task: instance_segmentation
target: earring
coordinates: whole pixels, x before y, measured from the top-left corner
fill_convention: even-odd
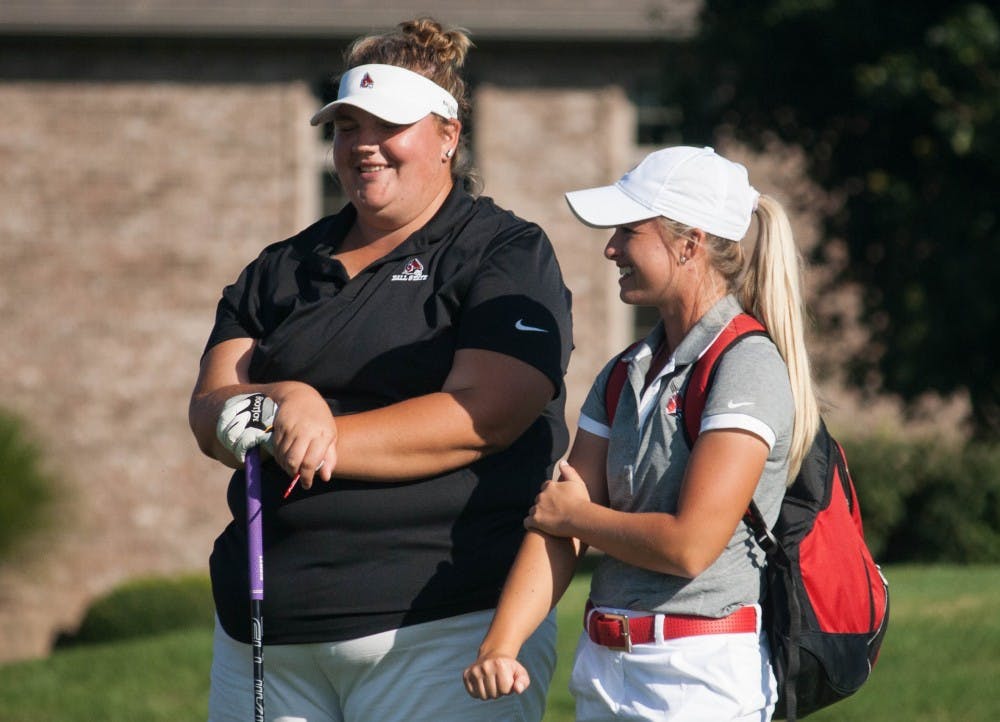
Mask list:
[[[453,149],[449,148],[445,153],[445,158],[450,159],[451,158],[453,153]]]
[[[685,264],[688,260],[686,256],[682,255],[679,258],[679,262],[681,265]]]

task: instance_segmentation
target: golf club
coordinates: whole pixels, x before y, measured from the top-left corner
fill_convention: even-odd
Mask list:
[[[254,709],[254,722],[264,722],[263,673],[263,629],[262,606],[264,587],[263,568],[261,486],[261,473],[259,452],[257,448],[252,448],[247,452],[245,463],[246,485],[248,561],[249,567],[251,627]]]

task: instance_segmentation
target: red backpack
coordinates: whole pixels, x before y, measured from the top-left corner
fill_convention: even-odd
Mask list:
[[[775,526],[769,530],[753,500],[744,518],[767,557],[767,593],[762,602],[764,628],[768,636],[779,695],[774,718],[794,720],[851,695],[863,685],[877,659],[887,626],[889,611],[888,587],[865,542],[857,496],[842,448],[822,423],[793,483],[787,488]],[[681,397],[680,414],[686,441],[690,448],[697,437],[708,392],[720,357],[738,341],[750,335],[767,335],[763,325],[747,313],[736,316],[694,365]],[[610,426],[627,378],[628,363],[623,358],[632,347],[622,352],[610,375],[604,395]]]

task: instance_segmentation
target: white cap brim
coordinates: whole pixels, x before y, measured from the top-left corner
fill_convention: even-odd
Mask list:
[[[333,120],[336,108],[342,105],[351,105],[367,112],[387,122],[400,125],[412,124],[432,113],[448,119],[456,119],[458,115],[458,103],[450,93],[426,77],[407,69],[390,65],[370,64],[355,67],[347,71],[341,79],[337,99],[322,108],[314,114],[310,121],[312,125],[319,125]]]
[[[316,126],[333,120],[336,108],[343,105],[350,105],[361,109],[387,122],[400,125],[407,125],[417,122],[430,113],[424,104],[414,105],[406,105],[398,99],[392,100],[373,96],[368,98],[350,97],[334,101],[321,108],[311,119],[311,125]]]
[[[659,216],[657,212],[637,202],[627,195],[616,185],[610,185],[565,193],[565,197],[572,211],[580,221],[589,226],[597,228],[610,228],[650,219]]]
[[[587,225],[602,228],[618,226],[658,217],[667,218],[716,236],[738,242],[747,233],[759,194],[749,183],[748,172],[744,166],[725,159],[709,147],[677,146],[662,149],[651,153],[612,185],[566,193],[566,198],[577,217]]]

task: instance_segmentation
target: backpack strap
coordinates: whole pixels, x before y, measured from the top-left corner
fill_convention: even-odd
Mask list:
[[[767,335],[766,329],[758,320],[746,313],[741,313],[733,318],[695,362],[688,380],[682,400],[682,428],[687,445],[692,448],[699,432],[708,390],[713,382],[719,361],[723,355],[739,341],[748,336]],[[788,587],[790,638],[795,642],[789,646],[788,668],[784,688],[786,719],[794,722],[797,718],[796,682],[800,669],[797,639],[801,636],[801,611],[798,598],[797,581],[791,571],[791,561],[768,527],[756,503],[752,499],[743,518],[771,563],[779,568]],[[628,363],[624,358],[638,343],[634,343],[620,353],[608,379],[605,391],[605,404],[610,427],[627,378]]]
[[[733,318],[695,362],[682,401],[682,415],[685,440],[690,448],[697,438],[708,389],[714,379],[717,364],[722,355],[740,340],[751,335],[767,335],[766,329],[758,320],[746,313],[741,313]],[[605,389],[605,406],[610,427],[613,420],[628,375],[628,362],[625,358],[640,342],[634,342],[619,354],[609,376]]]
[[[701,419],[709,389],[714,379],[719,360],[732,346],[745,337],[755,335],[767,335],[766,329],[758,320],[746,313],[741,313],[733,318],[703,353],[694,364],[683,395],[682,404],[682,418],[685,440],[691,449],[700,431]]]
[[[767,335],[766,329],[758,320],[746,313],[742,313],[733,318],[695,363],[688,381],[682,401],[682,426],[689,448],[693,447],[699,433],[708,390],[713,382],[719,361],[723,355],[739,341],[748,336]],[[769,561],[780,569],[786,583],[790,588],[788,596],[789,604],[790,638],[796,642],[790,645],[788,670],[784,688],[787,718],[793,722],[797,716],[796,682],[800,667],[797,642],[801,633],[801,612],[798,600],[797,582],[791,571],[791,562],[786,552],[768,527],[756,503],[752,499],[742,519],[753,532],[756,541],[765,553]]]
[[[619,354],[608,378],[605,389],[605,406],[609,428],[612,424],[618,404],[628,376],[628,362],[624,357],[637,346],[639,342],[633,342]]]
[[[800,600],[804,592],[801,588],[801,582],[795,572],[791,559],[785,549],[777,540],[767,525],[756,503],[751,499],[748,510],[744,515],[743,520],[751,529],[757,542],[766,554],[768,565],[774,567],[773,576],[780,576],[785,592],[782,596],[785,601],[788,627],[787,638],[783,646],[786,657],[784,679],[778,690],[779,696],[784,696],[784,710],[775,710],[775,715],[783,713],[783,718],[788,722],[797,722],[797,682],[801,669],[800,642],[802,630],[802,609]],[[772,657],[778,654],[780,639],[769,639]],[[773,588],[769,593],[774,594]]]

